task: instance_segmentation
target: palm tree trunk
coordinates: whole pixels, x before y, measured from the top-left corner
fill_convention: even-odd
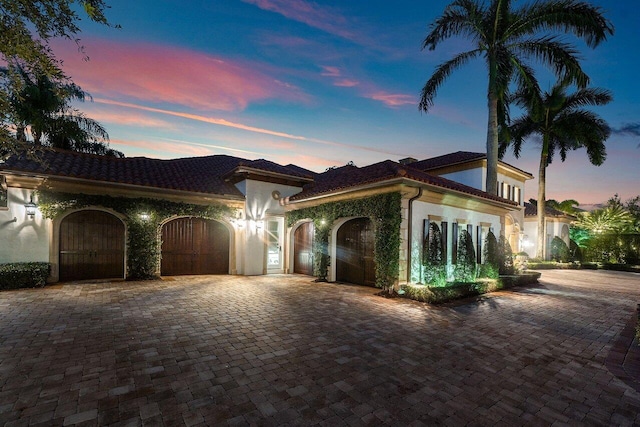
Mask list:
[[[537,222],[538,230],[537,243],[536,258],[545,259],[546,255],[546,223],[545,219],[546,197],[545,191],[546,187],[546,171],[548,156],[548,144],[547,137],[543,136],[543,145],[539,168],[538,187],[537,214]]]
[[[497,195],[497,174],[498,152],[498,117],[497,108],[498,100],[497,95],[492,88],[492,83],[490,82],[489,86],[488,99],[489,115],[488,120],[487,139],[486,143],[487,159],[486,192],[493,195]]]

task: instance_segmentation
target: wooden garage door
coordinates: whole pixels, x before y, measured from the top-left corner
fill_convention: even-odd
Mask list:
[[[229,231],[223,224],[217,221],[198,218],[181,218],[169,222],[162,227],[162,250],[161,275],[189,275],[212,274],[228,274],[229,266]]]
[[[375,285],[375,264],[373,259],[374,241],[374,236],[370,220],[367,218],[357,218],[349,221],[342,225],[338,231],[337,236],[337,250],[336,277],[337,281],[373,286]]]
[[[309,275],[313,275],[313,249],[312,251],[314,232],[314,226],[312,222],[308,222],[299,226],[294,233],[294,273]]]
[[[124,225],[118,218],[111,214],[101,211],[87,210],[71,214],[63,219],[60,228],[60,237],[59,254],[60,272],[59,277],[61,281],[109,278],[124,278]]]

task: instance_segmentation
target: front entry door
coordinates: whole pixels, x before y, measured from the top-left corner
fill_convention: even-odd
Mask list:
[[[294,234],[294,273],[302,274],[311,276],[313,273],[313,249],[314,227],[313,221],[299,225]]]
[[[277,217],[279,218],[268,218],[266,221],[266,234],[265,238],[267,247],[266,249],[267,255],[266,263],[267,267],[267,274],[283,273],[283,246],[284,238],[283,234],[284,224],[284,218]]]

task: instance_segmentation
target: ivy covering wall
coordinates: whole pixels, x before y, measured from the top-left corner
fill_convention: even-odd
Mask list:
[[[38,191],[39,208],[44,217],[52,219],[68,211],[92,207],[101,207],[110,209],[123,215],[128,230],[127,247],[127,278],[131,280],[147,279],[156,277],[159,270],[161,243],[159,235],[162,222],[172,217],[187,216],[200,217],[210,219],[218,219],[235,216],[234,209],[221,204],[205,205],[199,205],[144,198],[113,197],[106,195],[92,195],[63,193],[46,190]]]
[[[399,267],[400,234],[401,218],[401,195],[398,191],[359,199],[327,203],[286,213],[287,223],[289,227],[301,220],[311,219],[315,227],[315,232],[313,248],[314,256],[314,274],[320,279],[326,279],[330,262],[328,244],[331,225],[336,219],[348,217],[366,217],[370,219],[373,227],[375,237],[374,244],[374,259],[376,267],[376,286],[387,289],[394,285],[398,279]]]

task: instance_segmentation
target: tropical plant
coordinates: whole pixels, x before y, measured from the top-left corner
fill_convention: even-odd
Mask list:
[[[82,51],[78,39],[80,16],[77,10],[82,9],[89,19],[98,23],[110,26],[104,13],[107,6],[103,0],[0,0],[0,62],[10,70],[15,70],[17,66],[32,74],[41,74],[55,81],[65,81],[66,77],[62,69],[62,61],[56,59],[50,45],[51,39],[60,38],[75,42]],[[19,93],[23,87],[22,80],[18,72],[11,71],[0,77],[0,160],[10,155],[23,151],[27,147],[23,142],[16,139],[11,118],[13,114],[10,99],[11,94]]]
[[[125,157],[122,153],[108,147],[108,132],[96,121],[87,117],[71,105],[72,101],[82,102],[91,97],[77,85],[69,81],[54,80],[45,75],[40,73],[32,75],[20,67],[14,67],[13,72],[19,75],[22,80],[22,89],[17,93],[11,93],[10,102],[12,109],[12,118],[15,125],[16,140],[25,142],[29,141],[36,145],[71,150],[80,152],[119,157]],[[5,74],[11,73],[9,69],[3,68],[0,73]]]
[[[633,217],[623,206],[608,206],[607,207],[580,214],[575,224],[578,228],[586,230],[593,234],[612,233],[620,233],[632,231],[633,223]]]
[[[537,89],[533,90],[526,88],[520,90],[512,97],[515,103],[525,109],[526,113],[512,122],[508,132],[503,133],[510,139],[503,140],[499,149],[501,158],[511,145],[517,159],[520,155],[523,142],[534,134],[542,139],[538,179],[538,205],[546,206],[546,169],[551,163],[557,150],[564,162],[568,151],[585,147],[590,161],[593,165],[601,165],[606,157],[606,148],[604,143],[611,133],[610,128],[604,120],[594,113],[582,107],[604,105],[612,100],[611,94],[606,90],[594,88],[580,89],[573,93],[566,93],[570,83],[566,80],[557,83],[550,91],[543,94]],[[536,258],[545,259],[545,209],[537,209],[537,217],[538,229]]]
[[[585,41],[589,47],[595,47],[613,33],[613,25],[603,17],[601,9],[582,1],[572,0],[542,0],[527,4],[515,10],[513,6],[513,0],[490,0],[487,4],[479,0],[456,0],[447,6],[442,15],[431,24],[427,35],[422,44],[423,49],[434,50],[440,43],[454,36],[460,36],[472,41],[473,49],[458,54],[439,65],[422,89],[419,109],[426,112],[433,106],[433,100],[439,88],[452,72],[475,58],[484,58],[488,74],[487,98],[489,111],[486,147],[487,159],[486,191],[492,194],[497,193],[497,174],[499,131],[507,123],[509,86],[514,80],[521,87],[537,90],[538,84],[528,60],[532,59],[552,69],[557,76],[567,79],[581,87],[586,87],[589,79],[580,66],[576,48],[558,37],[568,32]]]
[[[546,200],[546,206],[557,210],[570,215],[575,215],[580,211],[576,208],[580,203],[573,199],[569,199],[559,202],[553,199],[548,199],[550,200]]]

